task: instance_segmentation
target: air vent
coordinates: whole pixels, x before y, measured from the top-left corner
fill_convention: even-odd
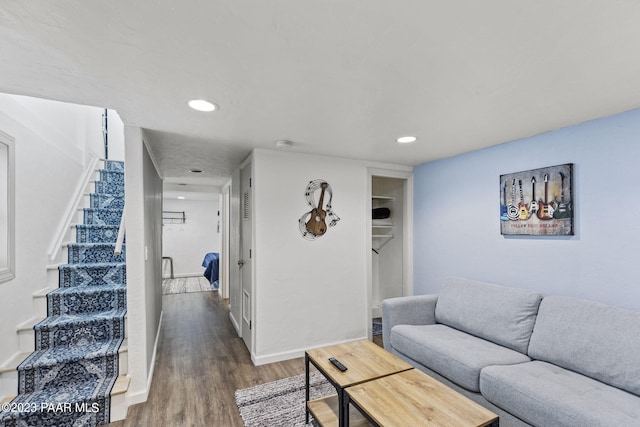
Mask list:
[[[250,219],[250,194],[248,191],[243,194],[243,219],[246,221]]]

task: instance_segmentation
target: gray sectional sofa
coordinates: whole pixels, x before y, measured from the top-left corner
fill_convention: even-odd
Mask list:
[[[385,348],[430,375],[498,414],[501,426],[578,427],[602,426],[613,427],[640,426],[640,313],[598,303],[558,296],[544,296],[536,292],[457,278],[448,278],[438,294],[387,299],[383,303],[383,339]]]

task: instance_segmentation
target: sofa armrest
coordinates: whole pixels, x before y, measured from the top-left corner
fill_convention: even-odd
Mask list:
[[[437,294],[427,295],[410,296],[385,299],[382,304],[383,317],[382,319],[384,348],[390,352],[390,333],[392,328],[396,325],[404,324],[411,325],[422,325],[435,324],[435,309],[438,298]]]

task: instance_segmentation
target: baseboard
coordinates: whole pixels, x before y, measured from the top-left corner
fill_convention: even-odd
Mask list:
[[[254,365],[256,366],[303,357],[304,357],[305,351],[312,349],[325,347],[334,345],[343,344],[349,342],[367,339],[364,335],[363,337],[350,339],[317,345],[289,351],[260,356],[255,356],[252,352],[251,358]]]
[[[142,403],[147,401],[154,374],[155,364],[159,342],[162,325],[163,315],[165,312],[161,311],[159,320],[158,325],[158,330],[155,339],[153,354],[149,370],[149,374],[147,378],[147,383],[145,389],[138,392],[132,393],[127,393],[126,400],[127,406],[131,406],[137,404]]]
[[[235,330],[239,337],[241,336],[241,332],[240,327],[238,323],[234,317],[232,312],[230,310],[229,313],[229,317]]]

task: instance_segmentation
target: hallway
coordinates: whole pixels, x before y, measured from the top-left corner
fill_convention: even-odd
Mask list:
[[[153,380],[147,402],[129,407],[126,420],[108,424],[113,427],[163,426],[243,426],[234,398],[234,390],[304,373],[304,362],[302,358],[255,367],[243,342],[237,335],[228,317],[228,310],[217,292],[196,292],[162,296],[164,315]]]

